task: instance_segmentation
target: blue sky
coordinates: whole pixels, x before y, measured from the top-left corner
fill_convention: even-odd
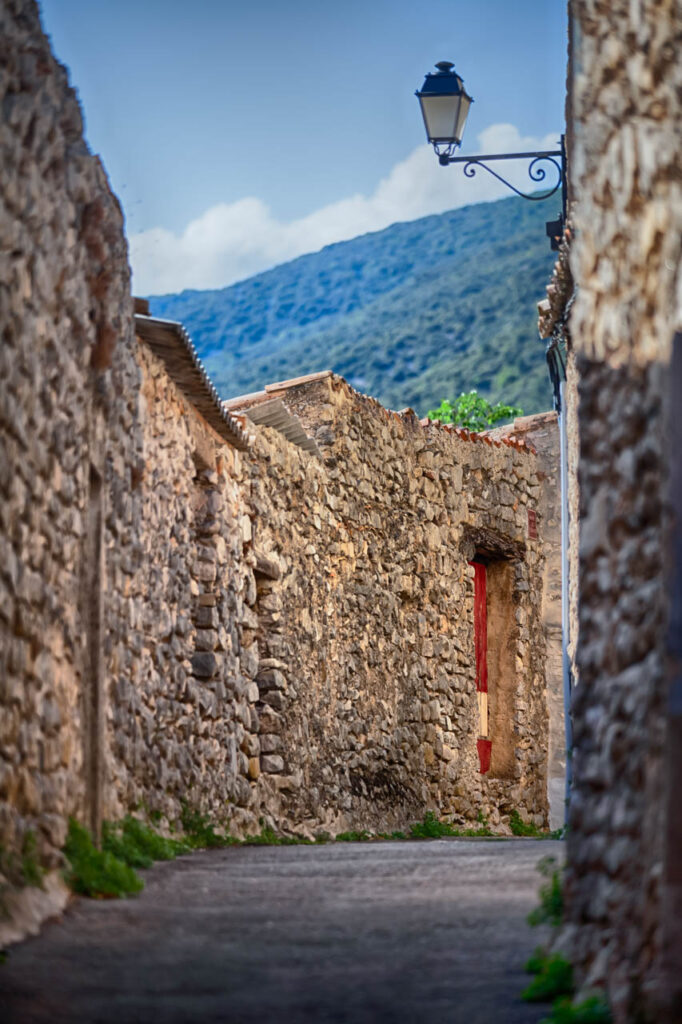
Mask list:
[[[440,169],[426,145],[414,92],[436,60],[453,59],[474,100],[462,151],[546,144],[562,131],[565,70],[565,4],[560,0],[433,0],[420,4],[397,0],[344,0],[339,5],[310,0],[193,0],[41,0],[43,20],[58,58],[68,65],[85,111],[87,141],[102,157],[125,213],[138,293],[220,286],[325,244],[407,219],[504,194],[492,180],[462,181],[457,168]]]

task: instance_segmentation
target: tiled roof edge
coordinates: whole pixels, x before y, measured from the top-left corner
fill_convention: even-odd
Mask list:
[[[285,390],[293,390],[316,381],[331,379],[334,383],[343,384],[349,393],[376,407],[387,418],[394,418],[410,422],[425,429],[443,429],[446,433],[456,436],[459,440],[475,442],[498,448],[507,447],[523,453],[537,455],[536,449],[531,445],[522,439],[511,437],[496,438],[489,436],[487,432],[478,433],[425,418],[420,419],[414,410],[408,407],[398,412],[388,409],[372,396],[363,393],[354,388],[345,378],[331,371],[323,371],[264,386],[264,390],[228,400],[225,404],[229,407],[235,407],[239,401],[243,404],[243,411],[248,414],[248,406],[251,402],[256,403],[266,401]]]
[[[181,323],[136,313],[134,316],[136,331],[142,339],[164,363],[170,376],[188,400],[207,421],[226,441],[239,450],[247,450],[251,443],[251,437],[234,416],[224,408],[218,393],[205,368],[188,333]],[[183,353],[188,364],[189,376],[183,376],[171,362],[161,346],[153,341],[154,328],[158,331],[177,338],[181,344]]]

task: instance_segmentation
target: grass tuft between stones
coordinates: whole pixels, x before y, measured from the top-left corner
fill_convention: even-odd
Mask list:
[[[68,864],[65,874],[66,882],[75,893],[96,898],[121,898],[141,891],[143,883],[133,867],[109,851],[97,849],[88,830],[71,818],[64,851]]]
[[[439,820],[431,810],[425,813],[423,821],[412,825],[409,832],[409,838],[417,839],[455,837],[488,837],[501,838],[491,830],[481,814],[478,820],[482,823],[477,827],[461,829],[447,822]]]
[[[335,837],[335,841],[340,842],[365,842],[370,841],[375,838],[373,834],[366,830],[354,831],[349,831],[338,833]]]
[[[533,979],[520,995],[523,1000],[529,1002],[541,1002],[572,994],[574,989],[572,965],[560,954],[542,955],[541,951],[536,951],[526,964],[526,970],[535,975]]]
[[[261,822],[262,827],[261,832],[253,835],[247,835],[243,841],[243,845],[308,845],[312,845],[314,841],[301,836],[285,836],[277,834],[270,826],[266,826]]]
[[[602,994],[594,994],[577,1003],[565,998],[560,999],[555,1002],[550,1016],[543,1019],[539,1024],[612,1024],[613,1016]]]
[[[538,946],[525,965],[526,971],[535,976],[520,996],[527,1002],[554,1002],[550,1016],[542,1019],[541,1024],[612,1024],[612,1016],[603,992],[596,991],[578,1003],[573,1000],[574,984],[572,964],[559,953],[549,954]],[[545,857],[538,863],[538,870],[547,880],[540,888],[540,906],[529,915],[529,923],[533,925],[548,923],[557,928],[563,918],[563,898],[561,873],[554,857]]]
[[[183,804],[181,812],[181,823],[184,833],[184,840],[191,849],[219,848],[238,844],[240,841],[230,835],[228,831],[216,832],[216,826],[209,818],[187,804]]]
[[[537,870],[546,878],[546,882],[539,887],[539,905],[527,916],[528,923],[532,926],[547,924],[557,927],[562,923],[564,904],[562,878],[562,874],[555,857],[545,857],[537,864]]]
[[[24,833],[20,854],[10,853],[0,846],[0,873],[10,885],[22,888],[27,886],[42,887],[45,872],[39,863],[35,831],[29,830]],[[2,893],[0,888],[0,898]]]
[[[129,815],[117,824],[105,823],[103,827],[102,848],[133,868],[149,868],[154,861],[170,860],[180,855],[190,852],[193,846],[187,841],[166,838],[144,822]]]
[[[517,837],[529,837],[539,839],[564,839],[566,828],[565,827],[551,831],[544,831],[540,829],[532,822],[528,822],[524,821],[519,813],[517,809],[512,809],[509,816],[509,826],[513,835]]]

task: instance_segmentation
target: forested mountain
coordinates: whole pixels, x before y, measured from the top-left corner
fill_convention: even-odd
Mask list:
[[[556,213],[552,202],[534,203],[515,198],[475,205],[405,223],[324,248],[222,290],[189,291],[149,299],[153,315],[183,321],[223,398],[263,388],[266,383],[328,368],[346,377],[351,384],[396,410],[409,405],[421,413],[472,387],[490,399],[521,405],[527,414],[552,407],[542,341],[538,339],[536,302],[543,297],[553,261],[544,225]]]

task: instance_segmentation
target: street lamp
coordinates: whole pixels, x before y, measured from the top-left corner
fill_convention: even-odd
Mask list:
[[[466,92],[463,86],[463,81],[454,71],[454,65],[446,60],[436,64],[437,73],[427,73],[421,92],[416,93],[420,103],[428,140],[432,143],[441,163],[447,164],[449,158],[461,143],[461,139],[472,99]]]
[[[561,189],[562,209],[559,219],[547,223],[546,228],[553,250],[559,249],[566,222],[566,205],[567,201],[565,136],[561,136],[560,149],[532,152],[462,156],[454,155],[461,142],[472,99],[466,92],[461,77],[457,75],[451,62],[442,61],[437,64],[437,74],[428,73],[421,90],[416,93],[420,103],[428,140],[433,146],[440,164],[463,163],[465,176],[473,177],[480,166],[518,195],[531,201],[543,201]],[[568,564],[567,446],[563,389],[565,381],[565,369],[556,340],[551,340],[546,351],[559,423],[561,471],[562,605],[562,673],[563,677],[567,759],[566,796],[568,800],[571,783],[570,753],[572,746],[572,733],[570,709],[571,677],[569,642]],[[558,174],[554,186],[541,194],[522,192],[490,167],[488,162],[529,159],[528,174],[533,182],[543,182],[546,177],[546,163],[551,164]]]
[[[560,149],[517,153],[454,156],[461,142],[470,106],[473,101],[464,88],[463,80],[455,71],[452,62],[442,61],[436,64],[437,73],[427,73],[422,89],[416,92],[420,104],[428,141],[432,144],[442,167],[454,163],[464,163],[463,174],[471,179],[475,176],[477,168],[481,167],[518,195],[531,201],[544,201],[561,189],[562,209],[559,219],[547,223],[546,228],[553,251],[559,248],[566,220],[566,165],[565,138],[561,136]],[[529,159],[528,174],[532,182],[543,183],[547,173],[546,165],[551,163],[557,174],[556,184],[540,194],[523,192],[489,166],[490,161]]]

